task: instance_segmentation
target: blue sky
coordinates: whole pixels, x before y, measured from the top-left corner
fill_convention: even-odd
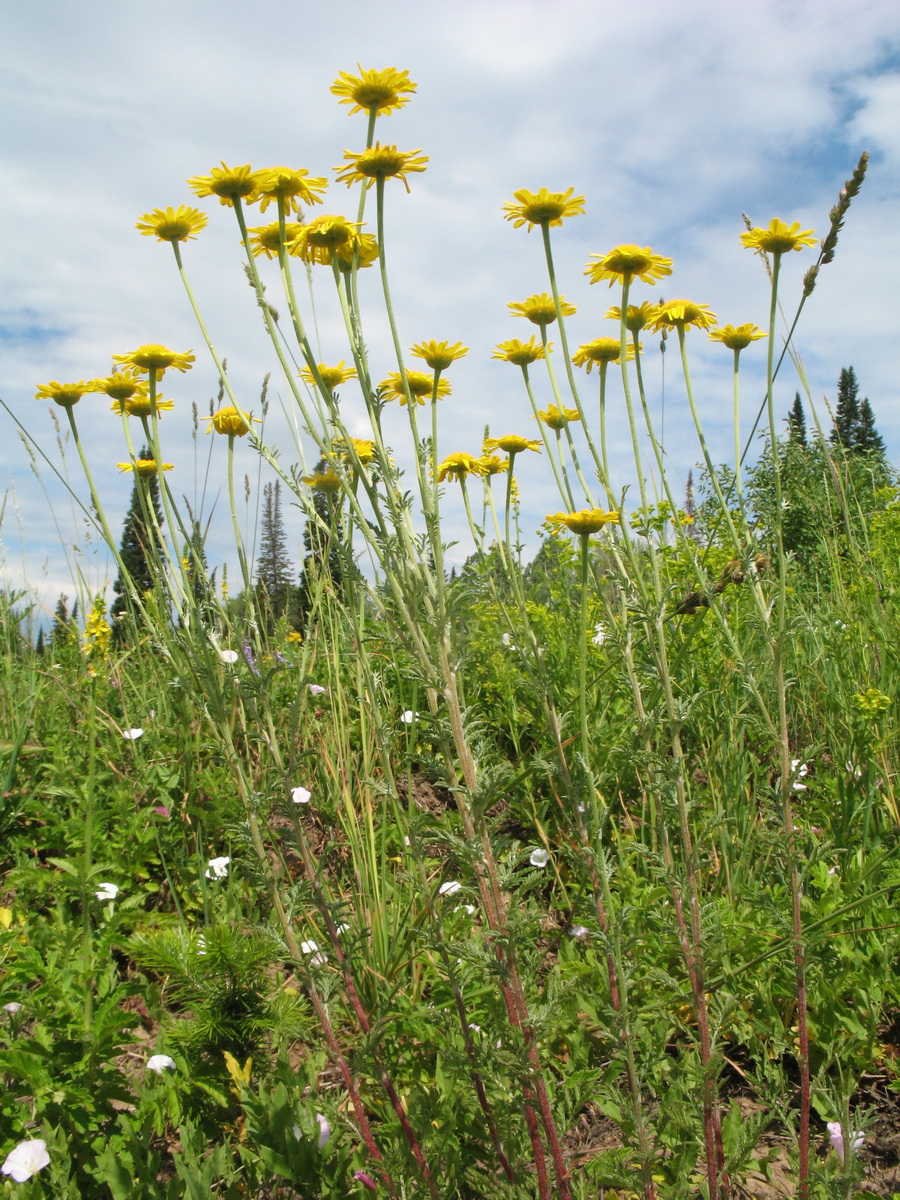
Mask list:
[[[301,166],[328,177],[346,149],[362,149],[365,118],[351,117],[328,91],[339,70],[389,66],[407,69],[420,86],[411,104],[380,123],[380,138],[431,156],[428,171],[388,196],[390,268],[404,343],[444,337],[472,348],[450,374],[455,393],[442,407],[441,452],[478,449],[486,420],[494,434],[535,429],[516,369],[490,359],[496,342],[532,331],[508,315],[506,304],[547,288],[539,238],[502,221],[501,206],[517,188],[574,189],[587,197],[586,213],[553,232],[561,289],[579,308],[569,333],[574,345],[605,333],[602,316],[617,297],[582,276],[588,256],[633,241],[674,258],[675,273],[663,291],[708,303],[723,322],[766,321],[767,284],[758,259],[739,245],[742,211],[762,225],[775,215],[824,235],[829,208],[864,148],[872,155],[869,177],[795,339],[822,414],[842,366],[853,364],[893,456],[900,450],[897,390],[900,320],[893,290],[900,250],[900,8],[889,0],[847,5],[827,0],[727,5],[716,2],[479,0],[308,3],[273,0],[256,16],[243,3],[158,0],[152,5],[36,0],[0,8],[1,221],[6,237],[0,269],[0,395],[85,502],[88,495],[70,445],[63,464],[52,419],[33,395],[38,383],[107,373],[111,356],[152,340],[198,352],[197,366],[169,387],[178,407],[162,426],[173,491],[198,503],[208,471],[207,510],[224,484],[224,443],[191,439],[191,404],[206,412],[217,385],[166,247],[137,234],[133,224],[149,208],[195,202],[185,180],[225,162]],[[93,591],[107,583],[110,563],[46,465],[36,473],[9,417],[0,411],[6,501],[0,531],[5,586],[28,586],[51,608],[62,590],[74,596],[73,566]],[[254,409],[265,372],[273,371],[267,436],[290,462],[294,454],[279,401],[286,394],[242,274],[232,213],[204,202],[211,224],[185,254],[200,302],[241,400]],[[75,411],[114,531],[120,529],[131,487],[113,466],[126,456],[120,424],[99,399],[85,398]],[[691,339],[692,369],[714,459],[730,459],[730,355],[699,334]],[[672,353],[666,365],[666,447],[677,489],[698,455]],[[560,507],[546,462],[522,462],[523,531],[531,544],[544,515]],[[316,280],[316,307],[324,361],[348,358],[326,278]],[[764,351],[747,351],[744,391],[747,429],[761,397]],[[209,538],[210,561],[230,557],[223,491]],[[812,251],[786,264],[784,303],[792,311]],[[373,310],[368,329],[372,358],[392,371],[383,321]],[[612,457],[628,482],[628,435],[623,421],[610,427]],[[252,510],[267,478],[245,445],[238,470],[250,478]],[[352,213],[355,203],[343,185],[332,185],[324,210]],[[401,462],[407,438],[399,409],[388,432]],[[645,369],[655,405],[661,388],[658,358],[651,352]],[[451,492],[447,531],[468,551]],[[778,392],[785,413],[798,384],[787,371]],[[287,513],[294,560],[303,522]]]

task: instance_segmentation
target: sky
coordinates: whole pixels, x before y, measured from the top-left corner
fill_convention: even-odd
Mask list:
[[[262,380],[271,371],[266,438],[287,466],[297,460],[288,393],[244,275],[234,214],[193,195],[185,181],[220,164],[290,165],[330,179],[345,150],[364,148],[365,116],[351,114],[328,90],[339,72],[390,66],[407,70],[419,87],[408,106],[379,121],[379,139],[429,156],[428,171],[388,186],[386,252],[403,345],[433,338],[464,342],[471,351],[447,372],[454,393],[441,403],[440,452],[479,451],[483,432],[537,435],[518,369],[490,358],[497,342],[536,331],[506,306],[548,288],[540,237],[503,220],[502,205],[520,188],[583,193],[586,211],[552,232],[559,288],[579,310],[568,326],[571,346],[616,332],[603,316],[617,294],[584,278],[585,262],[625,241],[673,258],[674,274],[656,289],[641,285],[635,300],[683,296],[710,306],[722,322],[767,324],[768,284],[760,259],[740,245],[743,212],[758,226],[778,217],[824,236],[830,209],[864,149],[871,155],[869,174],[795,336],[814,404],[826,423],[841,368],[853,364],[894,462],[900,458],[900,315],[893,288],[900,256],[900,9],[893,0],[858,0],[851,17],[843,0],[762,0],[749,7],[704,0],[558,0],[552,5],[526,0],[385,0],[381,2],[273,0],[256,13],[235,0],[155,0],[152,6],[96,0],[0,0],[0,400],[0,587],[26,591],[50,611],[61,593],[87,596],[108,587],[116,571],[80,507],[90,499],[62,411],[33,398],[38,384],[106,375],[112,356],[153,341],[198,355],[192,372],[164,382],[176,405],[161,426],[170,487],[209,523],[209,565],[235,561],[227,508],[225,439],[193,434],[192,404],[205,415],[219,385],[166,245],[138,234],[134,223],[151,208],[192,203],[209,213],[209,227],[184,249],[186,265],[209,328],[243,406],[259,412]],[[648,394],[677,496],[700,456],[675,352],[662,361],[653,334],[644,343]],[[132,480],[114,467],[127,456],[121,423],[99,397],[86,396],[74,412],[111,528],[119,535]],[[688,339],[697,401],[714,461],[732,461],[731,353],[694,330]],[[543,517],[562,508],[547,462],[533,454],[518,460],[523,540],[533,549]],[[313,301],[322,361],[350,360],[328,272],[314,273]],[[374,271],[363,287],[367,344],[376,374],[395,370]],[[742,355],[743,429],[747,436],[766,387],[764,341]],[[610,456],[619,487],[632,481],[630,439],[618,392],[610,392]],[[239,447],[237,470],[250,489],[243,515],[249,540],[268,472],[246,442]],[[453,486],[445,501],[449,562],[463,562],[471,547]],[[792,315],[813,249],[786,260],[781,299]],[[386,417],[386,435],[401,466],[409,461],[406,415],[395,404]],[[355,215],[356,195],[333,181],[321,211]],[[365,437],[361,400],[348,383],[341,404],[352,433]],[[776,384],[776,406],[785,416],[800,382],[787,366]],[[290,557],[300,567],[303,517],[286,506]],[[596,374],[582,379],[586,405],[596,405]],[[537,394],[542,407],[552,399],[541,375]],[[264,273],[277,305],[277,275]]]

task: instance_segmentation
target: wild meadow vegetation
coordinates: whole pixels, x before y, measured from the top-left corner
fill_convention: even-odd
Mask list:
[[[166,434],[187,416],[162,397],[163,375],[202,363],[154,342],[114,357],[110,376],[38,389],[61,408],[84,468],[91,515],[116,562],[116,586],[75,619],[63,603],[36,647],[27,595],[4,596],[0,829],[0,1192],[25,1198],[323,1197],[678,1198],[890,1196],[897,1193],[900,1007],[897,966],[900,491],[852,369],[842,372],[835,412],[814,404],[792,339],[866,173],[864,158],[840,193],[821,240],[781,220],[735,232],[735,254],[757,253],[767,327],[720,325],[705,303],[648,298],[672,273],[671,261],[635,243],[593,254],[582,280],[556,281],[553,230],[583,212],[583,196],[521,190],[505,208],[545,290],[509,306],[531,331],[493,350],[521,380],[521,423],[464,448],[447,439],[454,362],[471,350],[442,340],[409,345],[394,319],[388,275],[403,189],[428,161],[375,138],[416,89],[404,71],[341,75],[332,89],[368,129],[337,175],[354,195],[352,217],[314,215],[327,183],[302,169],[222,166],[188,182],[220,220],[237,220],[251,282],[299,429],[294,463],[254,432],[253,403],[236,395],[189,281],[189,243],[209,218],[189,205],[146,213],[137,228],[171,247],[220,391],[209,420],[228,482],[239,580],[206,563],[204,514],[186,510],[168,476]],[[663,337],[684,378],[685,420],[697,426],[696,489],[677,488],[653,423],[642,363]],[[120,411],[134,491],[124,536],[110,524],[77,428],[80,399]],[[734,455],[726,465],[711,460],[690,381],[691,344],[709,334],[734,363]],[[516,467],[536,451],[560,490],[535,557],[521,554]],[[232,452],[245,436],[265,463],[262,554],[254,564],[242,536]],[[319,363],[296,278],[308,268],[342,313],[346,338]],[[359,276],[376,280],[395,356],[388,369],[370,362]],[[758,397],[740,418],[742,355],[766,356],[767,396],[751,460],[743,461]],[[308,527],[300,588],[286,567],[281,497],[303,506]],[[446,514],[465,512],[476,549],[460,572],[447,569]],[[566,329],[577,306],[597,313],[595,341],[573,346]],[[606,446],[610,432],[629,431],[635,459],[613,465]],[[384,416],[400,406],[409,423],[404,446],[387,443]],[[807,257],[802,286],[780,287],[796,252]],[[775,385],[792,372],[793,410],[778,410]]]

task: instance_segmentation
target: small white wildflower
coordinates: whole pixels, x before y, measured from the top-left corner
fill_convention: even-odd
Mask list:
[[[461,890],[462,886],[458,881],[447,881],[440,886],[438,894],[444,896],[454,895],[457,892]]]
[[[122,736],[127,740],[133,741],[138,739],[144,735],[144,729],[138,727],[137,727],[122,731]]]
[[[400,718],[401,722],[407,725],[411,725],[419,716],[418,712],[414,712],[413,710],[407,710],[402,713]]]
[[[155,1073],[161,1074],[167,1069],[176,1069],[176,1063],[170,1056],[163,1054],[155,1054],[148,1059],[146,1063],[146,1069]]]
[[[482,1027],[478,1024],[472,1022],[469,1026],[469,1030],[475,1032],[482,1033]]]
[[[95,897],[101,901],[113,901],[117,896],[120,889],[116,884],[109,882],[102,882],[99,886],[95,893]]]
[[[330,1124],[323,1114],[316,1112],[316,1118],[319,1128],[319,1135],[317,1145],[319,1149],[322,1149],[330,1139],[332,1132]]]
[[[588,928],[577,924],[571,927],[568,932],[568,935],[579,940],[585,940],[588,936],[590,932]]]
[[[508,632],[504,632],[501,637],[501,641],[504,647],[514,651],[518,649],[517,645],[512,640],[511,634]]]
[[[595,626],[595,632],[591,642],[596,646],[602,646],[607,636],[607,628],[603,622],[598,622]]]
[[[795,791],[808,790],[806,784],[800,782],[800,779],[805,778],[809,772],[808,764],[802,762],[798,758],[791,760],[791,769],[795,776],[792,787]]]
[[[845,1147],[841,1122],[827,1122],[827,1128],[831,1143],[841,1164],[845,1163]],[[864,1145],[864,1134],[860,1131],[850,1131],[850,1150],[852,1155]]]
[[[456,907],[453,912],[464,912],[470,916],[476,912],[475,906],[469,904],[465,904]]]
[[[531,854],[529,860],[532,866],[540,868],[546,867],[550,859],[549,851],[540,848],[534,850]]]
[[[12,1001],[3,1006],[3,1010],[11,1015],[15,1015],[22,1009],[23,1005],[19,1002]]]
[[[327,954],[319,950],[318,944],[315,940],[302,941],[300,948],[302,953],[310,955],[310,960],[311,964],[316,966],[323,965],[327,962]]]
[[[231,859],[227,856],[210,859],[205,874],[207,878],[212,879],[212,878],[221,879],[227,877],[228,869]]]
[[[313,696],[323,695],[327,689],[323,686],[315,683],[311,683],[308,685],[310,694]]]
[[[291,793],[293,802],[296,804],[308,804],[311,798],[311,792],[301,786],[299,786],[292,789]]]
[[[342,923],[336,926],[335,932],[339,935],[349,932],[351,927],[347,923]]]
[[[233,664],[237,662],[239,657],[238,652],[232,649],[219,650],[219,656],[222,662],[228,664]]]
[[[45,1141],[41,1139],[34,1139],[24,1141],[15,1146],[9,1154],[0,1168],[0,1172],[11,1177],[15,1181],[19,1183],[25,1182],[38,1171],[49,1165],[50,1160]]]

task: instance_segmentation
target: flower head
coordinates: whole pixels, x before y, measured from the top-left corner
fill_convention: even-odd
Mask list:
[[[131,462],[122,462],[117,464],[117,468],[122,471],[131,471],[144,478],[157,475],[159,470],[167,471],[173,469],[173,464],[169,463],[165,463],[159,464],[155,459],[145,459],[141,458]]]
[[[176,209],[169,207],[144,214],[135,226],[143,236],[156,236],[158,240],[172,243],[191,239],[208,224],[207,215],[192,207],[181,205]]]
[[[205,874],[208,879],[222,879],[227,877],[228,873],[228,868],[231,861],[230,856],[223,856],[210,859]]]
[[[666,328],[672,328],[694,326],[708,330],[716,319],[716,315],[711,311],[707,305],[698,304],[685,299],[678,299],[660,303],[652,325],[654,331]]]
[[[296,804],[308,804],[311,798],[311,792],[301,786],[291,789],[292,802]]]
[[[638,332],[654,320],[657,314],[657,306],[646,301],[639,305],[627,305],[625,323],[627,329],[631,332]],[[621,321],[621,308],[613,305],[605,314],[606,318]]]
[[[261,423],[260,419],[253,417],[234,406],[225,406],[209,417],[203,418],[210,422],[207,433],[215,432],[225,435],[243,437],[251,430],[251,422]]]
[[[535,194],[523,188],[514,192],[514,202],[505,202],[503,206],[505,220],[511,220],[517,229],[527,223],[530,231],[535,225],[551,227],[561,225],[564,218],[584,213],[585,196],[573,196],[574,188],[570,187],[565,193],[551,193],[545,187]]]
[[[122,735],[125,740],[134,741],[143,736],[144,730],[138,727],[122,730]]]
[[[553,430],[562,430],[569,422],[581,420],[577,410],[564,407],[561,409],[551,403],[546,410],[538,410],[537,418]]]
[[[317,471],[311,475],[302,477],[302,481],[308,486],[315,490],[333,494],[341,490],[343,482],[341,477],[330,467],[323,471]]]
[[[400,720],[403,724],[410,725],[418,718],[419,714],[411,710],[406,710],[401,715]]]
[[[537,343],[533,337],[526,343],[516,339],[512,339],[498,344],[492,358],[510,362],[523,367],[545,357],[545,349],[544,345]],[[552,349],[552,345],[547,347]]]
[[[35,395],[35,399],[51,399],[60,407],[71,408],[80,400],[83,395],[92,390],[90,383],[82,381],[78,383],[60,383],[55,381],[40,385]]]
[[[425,396],[431,396],[435,389],[435,381],[432,375],[415,371],[406,371],[406,380],[409,392],[419,404],[425,404]],[[388,375],[381,385],[388,393],[388,399],[399,399],[401,406],[406,404],[406,393],[403,386],[402,376],[398,371]],[[437,398],[443,398],[451,393],[451,384],[445,379],[440,377],[437,381]]]
[[[45,1141],[41,1139],[30,1139],[17,1144],[6,1158],[0,1170],[4,1174],[10,1176],[14,1181],[21,1183],[27,1181],[38,1171],[49,1165],[50,1159]]]
[[[588,928],[581,925],[574,925],[568,930],[568,935],[578,940],[585,940],[589,935],[590,931]]]
[[[606,639],[607,635],[607,630],[605,625],[602,621],[595,624],[595,631],[594,635],[591,639],[592,644],[598,647],[602,646]]]
[[[816,239],[812,236],[813,230],[800,231],[800,223],[796,222],[789,226],[778,218],[771,221],[767,229],[756,227],[740,235],[744,246],[751,248],[757,253],[768,252],[779,254],[794,250],[798,251],[807,246],[815,245]]]
[[[428,366],[435,370],[443,370],[450,366],[452,362],[465,356],[469,349],[458,342],[451,345],[449,342],[432,340],[415,345],[411,349],[412,355],[425,361]]]
[[[448,896],[456,894],[457,892],[461,890],[462,886],[458,881],[447,881],[440,886],[438,894],[442,896]]]
[[[345,367],[343,359],[335,366],[328,366],[322,363],[317,364],[318,375],[324,385],[331,390],[349,380],[357,377],[357,370],[352,367]],[[303,367],[300,371],[300,376],[303,380],[311,385],[316,385],[316,379],[310,367]]]
[[[522,302],[512,302],[507,305],[514,316],[524,317],[540,327],[553,323],[557,319],[556,306],[553,297],[545,293],[533,295]],[[564,316],[570,316],[575,314],[577,310],[575,306],[565,301],[564,297],[560,296],[560,310]]]
[[[348,160],[346,165],[335,168],[337,180],[346,182],[348,187],[357,182],[364,182],[367,189],[376,181],[394,177],[400,178],[408,192],[410,188],[406,177],[408,173],[424,172],[429,160],[427,156],[421,156],[419,149],[409,152],[400,152],[395,145],[382,146],[378,142],[373,146],[360,153],[344,151],[344,159]]]
[[[752,341],[766,337],[766,333],[752,323],[746,323],[735,327],[730,324],[709,331],[708,336],[710,340],[721,342],[730,349],[739,351],[747,347]]]
[[[101,901],[111,901],[115,900],[120,889],[116,884],[109,882],[102,882],[98,887],[94,894],[97,899]]]
[[[595,363],[605,363],[619,361],[621,350],[621,340],[617,337],[601,337],[579,347],[572,360],[575,365],[584,366],[589,374]],[[626,362],[634,358],[634,347],[629,343],[626,347]]]
[[[342,268],[352,266],[354,257],[360,267],[370,266],[377,258],[379,253],[378,244],[372,235],[360,233],[358,224],[341,215],[331,214],[322,214],[305,224],[298,226],[296,235],[288,246],[289,253],[309,262],[330,265],[335,261]]]
[[[308,686],[311,695],[316,696],[324,694],[327,690],[324,686],[314,683],[310,683]]]
[[[509,467],[509,459],[502,459],[497,455],[489,455],[485,454],[480,457],[478,461],[483,469],[481,473],[485,476],[490,477],[508,471]]]
[[[176,1063],[170,1056],[163,1054],[154,1054],[148,1059],[145,1065],[146,1069],[155,1073],[160,1074],[167,1069],[176,1069]]]
[[[438,480],[441,482],[451,477],[461,482],[469,475],[482,475],[486,473],[483,465],[480,460],[465,452],[456,452],[447,456],[438,468]]]
[[[264,226],[248,228],[253,256],[258,257],[264,253],[268,259],[276,258],[282,246],[290,253],[293,244],[303,227],[299,222],[285,222],[284,235],[284,242],[282,243],[280,223],[274,222]]]
[[[319,950],[318,942],[311,939],[306,941],[301,942],[300,948],[302,953],[309,955],[311,964],[318,966],[324,965],[327,961],[327,954]]]
[[[341,456],[342,460],[352,464],[356,459],[363,466],[369,465],[376,458],[375,444],[373,440],[349,437],[345,442],[336,442],[333,447]]]
[[[550,859],[549,852],[545,849],[539,848],[532,851],[529,860],[530,864],[535,867],[542,868],[546,867]]]
[[[233,665],[238,661],[239,655],[237,651],[232,649],[223,649],[218,652],[221,661],[226,664]]]
[[[146,382],[132,369],[126,372],[114,372],[109,376],[92,379],[88,384],[88,390],[93,393],[105,393],[113,399],[120,402],[129,399],[139,392],[146,392],[147,388]]]
[[[842,1126],[841,1122],[827,1122],[827,1128],[831,1144],[834,1149],[839,1161],[843,1166],[845,1162],[845,1147]],[[850,1131],[850,1150],[852,1154],[859,1150],[864,1143],[864,1134],[860,1131]]]
[[[203,177],[194,177],[188,180],[188,184],[198,197],[217,196],[221,205],[233,207],[236,200],[246,199],[250,204],[257,198],[259,179],[262,172],[253,172],[249,164],[230,168],[223,161],[220,168],[213,168],[209,176]]]
[[[598,532],[608,524],[619,524],[619,513],[615,511],[605,511],[597,508],[567,513],[558,513],[546,516],[547,521],[553,524],[566,526],[571,532],[584,536]]]
[[[155,371],[157,378],[162,376],[166,369],[173,368],[183,372],[188,371],[196,359],[191,351],[181,353],[173,351],[159,344],[146,344],[127,354],[111,356],[114,362],[145,372]]]
[[[255,173],[257,194],[260,198],[260,212],[264,212],[271,203],[280,199],[284,202],[285,212],[298,212],[300,200],[307,204],[322,203],[322,194],[327,188],[327,179],[319,177],[310,177],[308,169],[300,168],[276,167],[259,170]]]
[[[17,1015],[23,1007],[22,1003],[14,1001],[12,1001],[2,1006],[4,1011],[13,1016]]]
[[[323,1114],[316,1112],[315,1118],[319,1128],[319,1135],[317,1143],[318,1148],[322,1149],[330,1139],[332,1134],[331,1126]]]
[[[541,453],[541,443],[537,440],[529,439],[519,435],[510,434],[495,438],[485,438],[484,445],[484,451],[501,450],[510,455],[514,455],[528,450]]]
[[[633,244],[623,244],[602,255],[596,254],[590,256],[598,261],[588,263],[584,273],[589,276],[592,284],[608,279],[610,288],[616,280],[637,278],[647,283],[672,274],[672,260],[653,253],[649,247],[643,248]]]
[[[350,114],[374,109],[378,115],[388,115],[408,103],[409,95],[416,91],[417,84],[411,81],[407,71],[399,71],[393,67],[380,70],[364,70],[358,63],[359,77],[341,71],[329,90],[340,98],[340,103],[351,105]]]

